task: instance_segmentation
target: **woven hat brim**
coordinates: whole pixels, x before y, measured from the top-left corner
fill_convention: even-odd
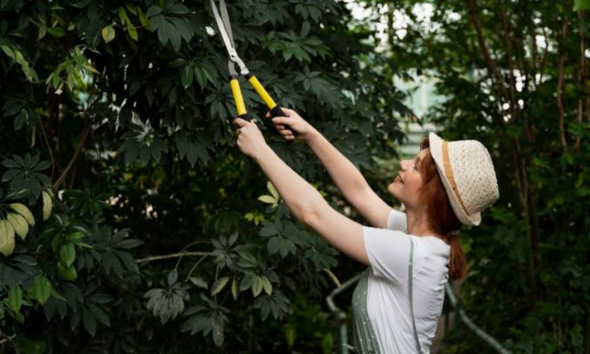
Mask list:
[[[462,206],[458,198],[455,194],[449,181],[445,173],[444,163],[442,149],[443,140],[434,133],[430,132],[429,137],[430,151],[444,186],[446,190],[452,207],[457,217],[463,224],[471,226],[476,226],[480,224],[481,220],[481,213],[476,213],[472,215],[468,215],[466,211]]]

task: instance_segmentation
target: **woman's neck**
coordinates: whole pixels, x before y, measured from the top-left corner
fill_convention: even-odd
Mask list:
[[[419,213],[413,210],[406,210],[407,224],[407,229],[409,234],[417,236],[434,236],[444,240],[444,237],[435,232],[430,226],[427,219],[426,215],[423,213]]]

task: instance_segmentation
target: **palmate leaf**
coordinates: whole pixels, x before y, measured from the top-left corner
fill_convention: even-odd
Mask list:
[[[1,164],[9,169],[2,175],[2,182],[9,182],[9,190],[14,193],[19,193],[23,191],[28,199],[29,204],[34,204],[36,200],[40,197],[43,188],[48,189],[51,185],[51,181],[48,176],[41,172],[52,165],[46,161],[39,161],[39,155],[33,156],[27,153],[24,158],[15,154],[12,159],[5,159]]]
[[[264,295],[257,298],[254,302],[254,308],[261,309],[261,314],[262,320],[266,320],[269,314],[273,313],[272,314],[275,319],[280,319],[289,309],[290,303],[287,297],[284,296],[280,290],[272,291],[272,295]]]
[[[186,315],[190,316],[183,324],[181,327],[182,332],[190,332],[191,335],[202,332],[203,336],[207,336],[210,332],[217,347],[223,346],[225,324],[229,321],[226,314],[230,311],[226,308],[219,305],[214,301],[201,294],[203,302],[201,305],[192,306],[186,310]]]
[[[189,300],[189,295],[185,288],[177,287],[173,287],[167,290],[163,289],[150,289],[143,297],[148,299],[147,308],[154,316],[159,318],[162,324],[174,319],[184,312],[185,302]]]
[[[262,229],[259,231],[259,235],[265,237],[267,237],[279,234],[283,229],[283,225],[280,221],[276,220],[277,221],[265,221],[264,220]]]
[[[176,52],[181,48],[181,38],[187,43],[191,40],[195,33],[193,28],[184,17],[180,17],[189,13],[188,8],[187,11],[181,10],[185,5],[177,4],[164,13],[158,6],[153,6],[149,8],[146,14],[150,22],[150,29],[157,32],[158,38],[161,44],[164,46],[169,42]]]
[[[186,157],[191,166],[194,166],[199,160],[204,163],[208,162],[210,158],[209,151],[214,152],[215,150],[213,144],[208,136],[201,134],[192,134],[187,132],[183,132],[176,135],[176,145],[180,155],[180,159]]]
[[[156,136],[154,131],[149,122],[138,124],[133,124],[133,130],[124,134],[120,150],[125,153],[125,163],[131,163],[138,159],[144,164],[146,164],[152,159],[159,163],[162,153],[167,153],[168,149],[165,143],[161,139]]]

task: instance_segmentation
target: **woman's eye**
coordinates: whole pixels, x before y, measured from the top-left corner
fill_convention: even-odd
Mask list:
[[[414,166],[415,171],[416,170],[417,171],[418,170],[417,165],[416,163]]]

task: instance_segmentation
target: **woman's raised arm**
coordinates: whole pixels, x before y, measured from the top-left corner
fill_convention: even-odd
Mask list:
[[[288,125],[294,130],[301,134],[296,139],[306,141],[327,170],[333,180],[343,195],[348,201],[372,226],[380,228],[386,228],[388,216],[392,208],[374,192],[360,172],[352,162],[350,161],[340,152],[318,131],[297,114],[295,111],[284,109],[289,118],[276,118],[272,120],[276,127],[287,140],[293,140],[292,134],[283,128],[283,125]]]

